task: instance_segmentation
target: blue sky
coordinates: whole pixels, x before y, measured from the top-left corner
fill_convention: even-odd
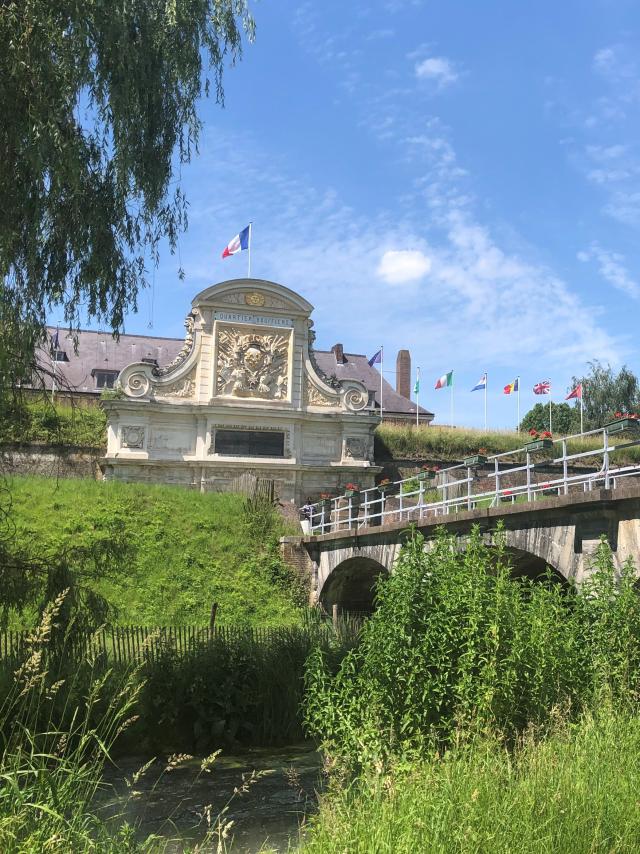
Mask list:
[[[503,385],[521,375],[523,413],[536,401],[530,390],[534,383],[549,377],[557,400],[590,358],[639,369],[637,315],[640,298],[640,121],[640,7],[629,0],[570,0],[521,3],[510,0],[325,0],[313,2],[274,1],[255,4],[256,42],[246,47],[242,62],[225,73],[226,108],[209,101],[201,105],[205,128],[198,157],[181,172],[190,207],[189,232],[180,238],[180,259],[165,250],[155,275],[153,329],[148,330],[150,294],[141,294],[139,314],[128,319],[126,331],[181,336],[191,297],[211,283],[246,274],[246,252],[223,261],[219,255],[230,238],[253,219],[252,274],[286,284],[312,301],[320,349],[341,341],[347,351],[371,354],[384,343],[387,367],[394,368],[397,349],[407,347],[422,370],[422,403],[436,412],[436,421],[448,422],[448,393],[432,391],[437,376],[452,368],[456,371],[456,420],[461,424],[482,425],[482,394],[468,392],[485,369],[489,374],[489,422],[500,427],[515,423],[515,403],[501,393]],[[180,261],[186,278],[177,280]]]

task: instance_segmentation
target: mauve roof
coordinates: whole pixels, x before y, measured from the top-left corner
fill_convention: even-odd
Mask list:
[[[119,372],[129,364],[147,359],[155,359],[160,367],[170,363],[177,355],[184,343],[183,339],[124,334],[116,341],[110,333],[82,330],[78,334],[78,354],[74,352],[73,341],[64,330],[59,330],[59,349],[66,351],[69,362],[56,362],[56,375],[63,381],[58,383],[80,392],[99,393],[92,371],[98,370]],[[340,380],[355,379],[363,383],[369,390],[374,392],[376,403],[379,407],[380,387],[380,375],[376,369],[370,366],[365,355],[344,353],[344,364],[338,364],[333,351],[313,350],[318,367],[329,377],[334,375]],[[398,394],[388,382],[383,379],[383,403],[385,412],[407,415],[416,412],[415,403]],[[432,413],[420,407],[421,416],[433,417]],[[56,333],[55,327],[48,327],[52,340]]]
[[[343,353],[344,363],[338,363],[334,352],[314,350],[315,359],[319,367],[328,378],[334,375],[340,380],[353,379],[359,380],[370,390],[374,392],[376,405],[380,405],[380,374],[374,367],[370,366],[366,355]],[[394,388],[383,378],[382,384],[383,404],[384,412],[389,414],[396,413],[407,415],[416,412],[416,404],[396,392]],[[434,417],[432,413],[420,406],[420,413],[426,417]]]
[[[157,360],[159,366],[170,363],[178,353],[184,343],[183,339],[178,339],[126,334],[121,335],[117,342],[109,332],[100,332],[81,330],[78,334],[78,354],[74,353],[74,345],[67,332],[59,329],[59,349],[65,351],[69,361],[55,363],[56,375],[63,379],[63,383],[78,391],[99,393],[92,372],[98,370],[119,372],[128,364],[141,361],[148,358]],[[52,339],[56,336],[56,329],[50,327],[48,331]]]

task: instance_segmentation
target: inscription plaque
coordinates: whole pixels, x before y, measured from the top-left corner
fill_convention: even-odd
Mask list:
[[[274,431],[243,430],[215,429],[215,453],[229,456],[284,457],[284,442],[285,436],[284,432]]]

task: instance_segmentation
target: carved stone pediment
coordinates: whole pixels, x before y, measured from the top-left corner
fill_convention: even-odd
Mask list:
[[[218,334],[218,349],[216,389],[218,395],[242,398],[253,398],[279,400],[287,400],[289,389],[289,336],[276,333],[260,333],[256,331],[247,331],[239,327],[222,327]]]
[[[225,294],[218,299],[220,303],[238,306],[246,306],[250,308],[270,308],[282,310],[290,310],[296,307],[291,304],[267,292],[258,289],[249,291],[244,290]]]

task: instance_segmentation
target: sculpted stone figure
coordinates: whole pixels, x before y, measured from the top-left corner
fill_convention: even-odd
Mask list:
[[[218,339],[218,355],[217,394],[241,397],[255,397],[267,399],[286,399],[288,390],[288,337],[276,334],[246,333],[237,328],[221,329]]]

